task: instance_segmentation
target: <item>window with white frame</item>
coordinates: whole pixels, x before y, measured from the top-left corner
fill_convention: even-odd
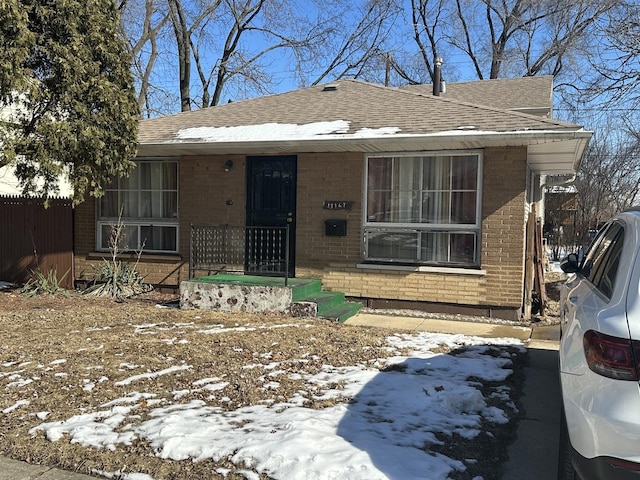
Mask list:
[[[474,267],[479,266],[481,177],[482,161],[481,154],[467,152],[393,156],[372,156],[367,158],[366,173],[366,217],[364,223],[364,256],[366,261],[411,264]]]
[[[136,159],[136,167],[128,178],[115,179],[105,188],[105,195],[98,201],[97,250],[109,250],[112,241],[113,227],[120,222],[124,227],[118,246],[119,251],[136,251],[174,253],[178,252],[178,161],[174,159]]]

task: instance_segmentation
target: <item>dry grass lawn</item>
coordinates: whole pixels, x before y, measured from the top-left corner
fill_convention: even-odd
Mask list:
[[[345,366],[370,363],[388,355],[385,340],[391,331],[372,328],[355,328],[318,319],[296,319],[280,315],[231,314],[157,307],[158,295],[153,294],[118,303],[112,300],[83,297],[79,295],[28,298],[15,291],[0,291],[0,384],[3,394],[0,400],[0,453],[21,460],[87,473],[95,469],[107,472],[126,471],[145,472],[157,479],[212,479],[216,467],[234,467],[230,462],[161,460],[150,446],[140,441],[114,450],[85,448],[65,441],[50,442],[41,434],[30,434],[29,430],[44,421],[33,412],[48,412],[47,421],[69,418],[82,412],[93,412],[98,406],[127,395],[134,389],[155,394],[157,399],[185,402],[197,399],[229,410],[271,401],[283,401],[301,390],[312,391],[316,386],[304,384],[303,375],[281,375],[278,389],[264,388],[264,369],[242,367],[248,364],[278,362],[290,373],[317,373],[323,365]],[[229,382],[222,399],[204,388],[194,388],[195,380],[216,377]],[[140,378],[135,385],[118,385],[118,381],[146,372],[155,372],[177,365],[188,365],[192,367],[155,378]],[[496,433],[495,444],[485,446],[488,450],[507,447],[498,443],[511,441],[515,421],[504,435]],[[307,407],[321,408],[328,404],[309,395]],[[143,400],[137,409],[142,417],[150,408]],[[516,375],[511,379],[516,394],[521,379]],[[219,334],[203,333],[216,328]],[[455,449],[457,445],[447,444],[446,449]],[[184,392],[177,401],[176,392]]]

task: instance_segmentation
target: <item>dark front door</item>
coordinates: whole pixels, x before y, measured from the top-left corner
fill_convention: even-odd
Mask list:
[[[247,157],[247,226],[251,227],[247,236],[246,269],[248,273],[256,274],[275,275],[285,274],[285,229],[274,229],[269,227],[289,227],[289,276],[294,276],[295,254],[295,221],[297,156],[281,156],[259,157]]]

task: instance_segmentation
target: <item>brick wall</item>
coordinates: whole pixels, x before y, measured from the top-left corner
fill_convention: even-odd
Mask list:
[[[499,307],[516,310],[521,307],[524,270],[524,256],[526,157],[526,148],[501,149],[493,148],[484,152],[481,268],[487,274],[479,275],[357,268],[357,264],[361,261],[361,228],[364,167],[363,155],[359,154],[336,156],[322,160],[322,156],[299,156],[299,188],[298,205],[298,276],[322,277],[325,287],[343,292],[354,297]],[[349,219],[348,237],[327,237],[322,234],[323,220],[332,216]],[[352,212],[328,212],[322,210],[322,199],[356,200]],[[304,223],[306,230],[300,229],[303,214],[307,219]]]
[[[487,271],[486,282],[487,295],[486,302],[502,306],[521,306],[523,291],[526,218],[526,204],[525,189],[527,173],[525,148],[499,149],[485,150],[483,190],[482,259],[482,268]]]
[[[146,277],[147,282],[172,288],[177,287],[181,281],[188,278],[189,241],[190,223],[244,225],[245,217],[245,157],[231,156],[202,156],[180,158],[179,170],[179,255],[145,255],[138,264],[137,270]],[[99,266],[104,255],[95,252],[95,200],[89,199],[75,209],[75,252],[76,280],[86,280],[92,278],[95,268]],[[227,160],[232,160],[234,164],[230,171],[224,172],[224,165]],[[120,256],[124,261],[136,261],[135,256]],[[232,205],[227,205],[227,201],[231,201]]]
[[[361,260],[360,248],[362,209],[362,192],[364,169],[363,154],[305,154],[298,156],[298,178],[296,243],[296,268],[298,273],[307,269],[324,269],[329,263],[337,261],[355,264]],[[325,221],[329,219],[343,219],[347,221],[347,237],[325,236]],[[323,210],[323,201],[348,201],[353,202],[351,210]]]
[[[361,258],[364,167],[364,155],[360,153],[314,154],[298,154],[298,171],[296,231],[296,276],[322,278],[326,288],[343,291],[349,296],[369,298],[502,307],[516,310],[521,306],[524,263],[526,148],[491,148],[484,151],[481,253],[481,267],[485,274],[478,275],[357,268]],[[216,156],[184,157],[180,160],[179,216],[180,220],[180,257],[151,256],[140,264],[141,271],[149,274],[148,281],[174,286],[188,276],[189,223],[245,225],[245,203],[246,161],[244,156]],[[100,260],[92,253],[95,247],[95,202],[88,201],[77,207],[75,233],[76,271],[80,279]],[[347,220],[347,235],[343,237],[325,236],[325,220],[334,218]],[[353,201],[351,210],[323,210],[323,201]],[[229,172],[224,172],[224,163],[230,159],[235,164]]]

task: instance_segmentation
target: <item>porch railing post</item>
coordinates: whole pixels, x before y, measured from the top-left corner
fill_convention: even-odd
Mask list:
[[[289,241],[290,229],[289,224],[286,225],[285,242],[285,277],[284,282],[285,286],[288,286],[289,270],[289,254],[290,256],[289,247]]]
[[[190,223],[189,249],[189,272],[188,277],[189,279],[193,278],[193,266],[194,260],[193,255],[194,257],[193,248],[193,232],[194,227],[193,223]]]

